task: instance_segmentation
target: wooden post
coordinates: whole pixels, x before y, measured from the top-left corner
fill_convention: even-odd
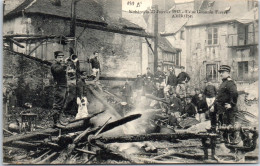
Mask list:
[[[211,149],[211,158],[214,159],[216,158],[214,157],[215,155],[216,139],[215,137],[211,137],[210,139]]]
[[[206,142],[207,138],[202,138],[202,142],[204,154],[204,159],[207,160],[208,158],[208,150]]]
[[[154,42],[154,73],[157,69],[158,63],[158,49],[157,51],[158,45],[158,15],[157,11],[158,9],[158,5],[155,5],[154,8],[155,12],[154,21],[154,37],[155,35]]]

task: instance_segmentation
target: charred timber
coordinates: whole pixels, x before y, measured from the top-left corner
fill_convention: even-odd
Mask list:
[[[166,133],[154,133],[152,134],[143,134],[131,135],[127,135],[115,137],[100,137],[99,140],[104,143],[114,143],[119,142],[117,143],[129,142],[133,142],[152,141],[159,141],[163,140],[170,141],[178,139],[184,140],[191,139],[208,138],[217,137],[217,135],[215,134],[204,134],[186,133],[174,133],[170,134]]]

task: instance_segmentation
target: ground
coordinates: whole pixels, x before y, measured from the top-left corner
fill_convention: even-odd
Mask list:
[[[181,153],[185,153],[191,155],[203,155],[202,145],[201,144],[201,140],[197,139],[192,139],[188,140],[183,140],[176,143],[164,141],[149,142],[158,149],[158,153],[150,153],[146,152],[140,148],[137,148],[141,146],[139,144],[137,147],[136,143],[128,143],[127,147],[126,144],[121,144],[120,147],[125,146],[128,148],[123,149],[123,151],[136,157],[150,159],[161,154],[164,154],[172,152]],[[25,109],[23,108],[16,108],[12,116],[9,117],[9,124],[14,123],[16,119],[18,119],[20,113],[25,111],[29,111],[38,115],[37,120],[38,118],[38,127],[45,128],[52,126],[51,111],[46,109],[38,108]],[[32,155],[36,152],[30,151],[26,151],[21,149],[6,147],[4,147],[4,163],[23,163],[23,162],[27,163],[33,159]],[[158,161],[162,161],[174,163],[216,163],[216,160],[196,160],[189,158],[191,157],[185,158],[173,156],[169,157],[165,157]],[[229,149],[225,148],[224,144],[218,144],[216,150],[216,155],[220,157],[224,161],[232,161],[231,153],[229,153]],[[122,160],[118,160],[115,158],[102,160],[97,161],[95,159],[87,164],[126,164],[130,162]],[[85,162],[86,158],[78,156],[74,157],[76,158],[71,158],[69,162],[71,164],[81,164]],[[254,163],[259,159],[252,157],[247,157],[245,162]],[[256,150],[247,154],[246,156],[257,156],[258,148]],[[197,130],[200,130],[199,127],[194,127],[187,131],[193,132]],[[73,119],[73,117],[69,115],[65,115],[69,119]],[[6,132],[4,136],[9,136]],[[211,153],[209,149],[209,158]],[[115,147],[119,147],[116,144]]]

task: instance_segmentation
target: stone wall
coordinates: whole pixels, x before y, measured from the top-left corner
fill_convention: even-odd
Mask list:
[[[130,77],[136,77],[137,73],[141,73],[141,67],[142,45],[142,41],[140,37],[131,36],[96,30],[77,27],[76,36],[78,37],[77,52],[81,65],[82,69],[90,72],[89,68],[89,64],[87,63],[87,59],[92,57],[94,51],[99,51],[100,53],[101,68],[103,76]],[[54,35],[63,35],[65,36],[69,34],[70,26],[69,21],[53,17],[42,16],[38,15],[39,16],[31,16],[28,18],[18,18],[5,22],[4,27],[4,34],[9,34],[24,33],[31,34]],[[50,41],[42,44],[32,55],[45,60],[54,61],[53,52],[59,50],[63,50],[68,57],[69,53],[69,46],[64,46],[54,42]],[[40,41],[32,44],[28,43],[26,49],[15,48],[20,52],[27,53],[39,43]],[[19,27],[18,29],[15,27]]]

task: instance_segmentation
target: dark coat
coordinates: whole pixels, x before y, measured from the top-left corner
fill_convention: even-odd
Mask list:
[[[56,84],[59,85],[67,85],[66,69],[66,66],[62,66],[60,63],[56,62],[52,64],[51,68],[51,72],[53,76],[54,82],[58,83]]]
[[[150,94],[152,94],[155,89],[155,86],[153,82],[148,80],[145,82],[145,93]]]
[[[156,71],[154,75],[154,77],[155,81],[160,83],[164,81],[162,80],[165,79],[165,75],[164,72],[160,71]]]
[[[176,76],[173,72],[170,72],[170,76],[169,74],[167,81],[167,85],[176,86],[177,86],[178,80]]]
[[[216,102],[219,104],[223,106],[227,103],[231,104],[232,107],[235,107],[237,103],[238,96],[237,87],[234,81],[229,78],[221,80],[223,81],[219,88],[218,93],[217,91]]]
[[[182,103],[180,99],[174,96],[171,96],[169,100],[169,112],[182,112],[183,111],[182,108]]]
[[[91,59],[90,58],[89,63],[91,63],[92,68],[100,69],[100,63],[97,58],[98,57],[96,57]]]
[[[134,88],[138,90],[142,89],[142,88],[144,85],[144,79],[142,77],[138,77],[138,79],[137,77],[134,83]]]
[[[197,104],[197,107],[198,113],[204,113],[208,110],[208,106],[205,100],[199,100]]]
[[[185,114],[186,113],[188,117],[195,117],[196,113],[196,111],[195,107],[193,103],[190,103],[185,106],[183,114]]]
[[[180,72],[177,78],[178,80],[178,84],[180,84],[184,81],[187,81],[187,83],[190,79],[189,75],[185,72],[181,72],[181,74]]]
[[[212,85],[207,85],[204,90],[204,94],[207,98],[211,98],[216,96],[217,92],[216,87]]]
[[[123,95],[122,93],[123,96],[128,96],[128,97],[132,96],[133,90],[132,92],[132,87],[129,83],[125,83],[124,87],[123,87],[122,91]]]
[[[198,103],[199,99],[198,94],[196,94],[192,97],[192,101],[191,102],[196,106],[198,106]]]

